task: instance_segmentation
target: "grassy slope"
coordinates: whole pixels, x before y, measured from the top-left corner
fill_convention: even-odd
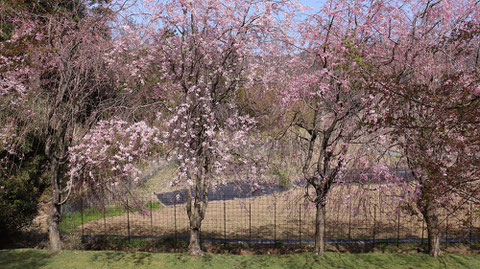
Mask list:
[[[310,254],[272,255],[243,256],[239,255],[217,255],[207,254],[203,257],[197,259],[189,257],[185,254],[170,254],[135,252],[91,251],[66,251],[59,253],[50,253],[44,250],[24,249],[18,250],[0,250],[0,268],[79,268],[83,269],[92,268],[120,268],[124,269],[131,268],[139,269],[144,268],[457,268],[480,268],[480,255],[459,255],[449,254],[435,260],[424,254],[369,254],[327,253],[325,257],[320,258]]]
[[[66,233],[70,233],[74,231],[77,227],[81,226],[82,222],[82,215],[80,211],[75,213],[66,215],[62,217],[62,221],[60,223],[60,231]],[[94,208],[85,209],[83,212],[83,223],[86,223],[90,221],[101,219],[104,217],[103,211],[99,208],[93,207]],[[109,207],[105,210],[105,217],[116,216],[126,214],[124,209],[117,206]],[[150,209],[155,210],[164,207],[158,202],[151,203],[153,204],[147,203],[145,206],[148,211]],[[131,212],[136,212],[139,210],[134,208],[129,211]]]

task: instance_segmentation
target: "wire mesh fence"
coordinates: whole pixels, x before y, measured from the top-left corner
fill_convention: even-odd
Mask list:
[[[234,199],[220,199],[209,202],[201,230],[202,238],[223,241],[242,241],[254,243],[273,243],[277,242],[292,243],[313,242],[315,233],[315,208],[312,203],[299,194],[300,188],[283,192],[271,193],[267,195]],[[152,195],[142,211],[124,203],[120,204],[113,201],[106,207],[95,206],[93,202],[81,198],[64,207],[64,215],[61,226],[64,233],[79,233],[92,236],[105,235],[125,236],[129,238],[135,236],[183,239],[188,237],[189,222],[184,203],[160,204],[156,196]],[[373,244],[382,241],[397,243],[408,241],[425,241],[427,235],[426,226],[421,215],[403,210],[399,210],[397,206],[386,206],[383,201],[390,198],[378,188],[363,194],[362,200],[355,197],[341,201],[329,200],[326,210],[326,242],[346,242],[367,241]],[[473,203],[468,202],[454,212],[441,212],[442,241],[458,241],[471,242],[480,240],[480,221],[479,208]],[[334,189],[330,195],[336,198]]]

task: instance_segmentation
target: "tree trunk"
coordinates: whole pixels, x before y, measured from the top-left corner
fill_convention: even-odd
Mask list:
[[[206,196],[206,192],[201,191],[197,188],[195,196],[189,195],[187,199],[187,213],[189,218],[190,230],[190,240],[188,250],[189,255],[194,256],[202,256],[203,252],[201,248],[200,239],[200,231],[203,218],[204,218],[207,204]],[[199,198],[203,196],[203,199]]]
[[[203,254],[200,243],[200,230],[191,228],[190,231],[190,240],[188,250],[189,255],[194,256],[202,256]]]
[[[57,251],[62,250],[63,246],[60,235],[59,226],[59,225],[61,218],[60,210],[60,206],[54,204],[54,202],[52,201],[50,214],[49,219],[49,249],[53,251]]]
[[[189,215],[190,221],[190,240],[188,250],[189,255],[194,256],[202,256],[203,252],[201,248],[200,239],[200,231],[202,218],[201,215],[200,207],[198,206],[194,206],[191,211]]]
[[[325,244],[324,240],[325,236],[325,223],[326,209],[324,204],[320,202],[316,204],[316,208],[315,233],[315,242],[314,253],[318,255],[323,255],[325,250]]]
[[[58,160],[53,160],[51,166],[51,181],[52,195],[52,199],[49,218],[48,224],[49,236],[49,246],[50,250],[55,251],[62,250],[63,246],[60,235],[59,226],[61,219],[61,209],[60,200],[61,198],[59,185],[60,167]]]
[[[428,239],[428,247],[429,255],[435,258],[439,256],[441,254],[440,247],[440,229],[437,215],[433,212],[428,211],[426,215],[426,220]]]

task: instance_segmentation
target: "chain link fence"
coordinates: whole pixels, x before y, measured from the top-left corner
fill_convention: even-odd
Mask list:
[[[206,240],[233,242],[266,243],[304,243],[313,242],[315,231],[315,207],[302,195],[304,189],[297,187],[286,190],[278,190],[263,195],[238,198],[217,194],[217,198],[209,202],[201,230],[202,238]],[[347,199],[337,193],[343,191],[335,187],[329,195],[343,200],[329,199],[327,204],[326,229],[326,241],[333,243],[342,243],[363,241],[372,243],[389,241],[395,243],[425,241],[427,236],[426,226],[420,214],[399,209],[398,205],[385,203],[392,198],[378,187],[363,193],[361,197],[353,195]],[[184,202],[161,203],[160,195],[154,193],[141,211],[126,203],[120,204],[111,201],[107,207],[96,206],[95,202],[80,198],[65,206],[61,228],[64,233],[80,233],[84,236],[115,236],[188,239],[188,219]],[[467,202],[454,212],[441,212],[442,241],[450,242],[455,241],[472,242],[480,240],[479,209],[474,203]]]

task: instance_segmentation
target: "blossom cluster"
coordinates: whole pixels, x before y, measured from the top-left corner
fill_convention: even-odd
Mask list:
[[[135,164],[140,164],[148,158],[156,147],[160,147],[161,143],[158,129],[150,126],[144,122],[129,123],[125,121],[117,119],[106,121],[101,121],[93,128],[80,140],[78,144],[70,148],[70,175],[75,178],[80,178],[82,183],[98,184],[107,182],[112,185],[118,185],[120,182],[133,180],[134,183],[138,183],[140,170]]]

